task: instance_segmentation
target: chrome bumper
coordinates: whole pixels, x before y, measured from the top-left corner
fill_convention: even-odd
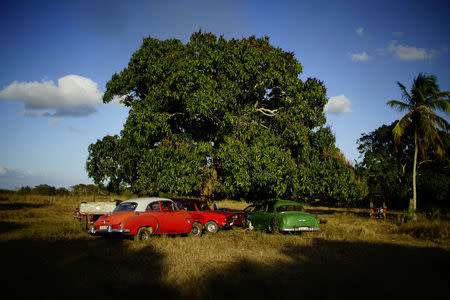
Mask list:
[[[319,228],[307,227],[296,227],[292,228],[286,228],[278,229],[282,232],[292,232],[309,231],[307,232],[316,231],[320,231],[320,229]]]
[[[88,232],[88,233],[93,234],[97,234],[114,233],[129,233],[130,231],[130,229],[113,229],[111,225],[110,225],[105,229],[100,229],[96,230],[92,225],[91,227]]]

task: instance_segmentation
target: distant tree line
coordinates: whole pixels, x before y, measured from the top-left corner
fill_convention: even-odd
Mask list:
[[[15,193],[23,195],[33,195],[31,194],[37,195],[58,196],[62,196],[75,195],[80,196],[95,195],[101,193],[101,188],[96,185],[90,184],[79,184],[72,186],[68,189],[64,187],[57,188],[46,184],[41,184],[34,187],[26,186],[22,187],[16,191],[6,190],[1,190],[2,193]]]

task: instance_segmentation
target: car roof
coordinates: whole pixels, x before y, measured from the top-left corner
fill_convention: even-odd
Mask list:
[[[180,198],[175,198],[177,199],[173,199],[173,201],[178,202],[206,202],[205,200],[201,199],[196,199]]]
[[[174,202],[172,200],[168,198],[154,197],[149,197],[145,198],[139,198],[131,199],[121,202],[124,203],[130,202],[137,203],[137,207],[136,207],[135,211],[145,211],[148,205],[153,202],[164,201],[170,201]]]

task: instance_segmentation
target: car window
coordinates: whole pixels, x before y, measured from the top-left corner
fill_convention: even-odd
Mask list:
[[[162,201],[160,202],[161,204],[161,210],[164,211],[174,211],[176,210],[173,204],[173,202],[169,201]]]
[[[155,211],[160,211],[160,209],[159,202],[153,202],[148,205],[146,210]]]
[[[302,206],[298,205],[280,205],[282,206],[277,207],[276,211],[279,212],[288,212],[293,211],[300,212],[304,212],[304,208]]]
[[[188,211],[196,211],[196,209],[194,203],[191,202],[187,202],[183,204],[183,208]]]
[[[254,212],[264,212],[265,210],[265,205],[256,205],[253,211]]]
[[[136,209],[137,205],[137,203],[133,202],[123,202],[116,206],[116,207],[113,211],[113,212],[130,211],[134,211]]]
[[[252,212],[254,210],[255,206],[256,205],[251,205],[247,207],[242,211],[247,212]]]
[[[183,203],[179,202],[176,202],[176,207],[177,205],[178,210],[182,210],[183,208]]]
[[[196,204],[199,211],[209,211],[210,209],[206,203],[204,202],[197,202]]]

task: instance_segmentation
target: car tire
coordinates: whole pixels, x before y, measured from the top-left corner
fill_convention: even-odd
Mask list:
[[[190,231],[188,235],[192,237],[200,237],[202,234],[202,225],[200,223],[196,222],[195,221],[192,225],[191,231]]]
[[[278,234],[279,232],[280,224],[280,220],[277,216],[272,219],[268,228],[268,231],[273,234]]]
[[[208,233],[217,233],[219,229],[219,228],[218,224],[214,221],[208,221],[205,225],[205,231]]]
[[[153,232],[152,227],[140,227],[136,235],[134,236],[134,240],[137,241],[144,241],[148,240],[151,236]]]

